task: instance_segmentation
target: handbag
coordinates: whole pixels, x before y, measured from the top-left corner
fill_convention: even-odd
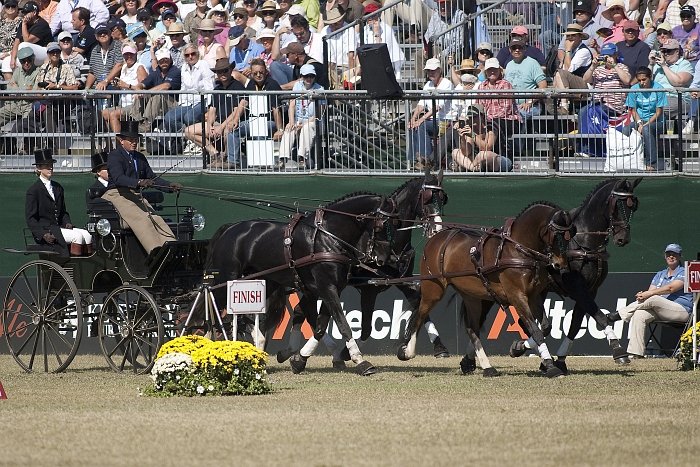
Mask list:
[[[607,172],[632,171],[644,171],[645,167],[642,135],[636,130],[632,128],[629,137],[614,127],[609,127],[606,137],[607,154],[603,170]]]

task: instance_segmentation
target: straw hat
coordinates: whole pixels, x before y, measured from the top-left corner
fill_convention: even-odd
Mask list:
[[[589,39],[589,35],[583,31],[583,27],[578,24],[574,23],[572,23],[567,25],[567,30],[562,34],[566,36],[570,35],[574,35],[578,34],[582,36],[583,40]]]
[[[185,34],[184,27],[185,26],[181,23],[172,23],[168,28],[167,32],[165,32],[165,35]]]
[[[615,7],[621,7],[623,16],[627,18],[625,9],[625,5],[624,0],[608,0],[606,6],[606,10],[602,11],[602,16],[608,20],[613,22],[613,12],[610,10]]]
[[[340,11],[338,8],[333,8],[326,12],[326,16],[323,22],[327,24],[332,24],[336,23],[340,21],[345,17],[345,13]]]
[[[223,30],[220,28],[216,27],[214,20],[207,18],[208,19],[203,19],[200,23],[199,27],[193,29],[198,32],[201,31],[214,31],[216,35],[217,34],[221,32]]]
[[[276,0],[266,0],[263,4],[261,8],[256,12],[256,15],[262,18],[263,17],[265,12],[270,12],[270,11],[274,12],[278,17],[280,13],[280,12],[275,1]]]
[[[473,59],[463,59],[461,62],[460,66],[455,70],[458,72],[463,72],[474,71],[478,69]]]
[[[225,17],[225,22],[229,22],[229,14],[227,10],[220,4],[218,4],[212,8],[207,12],[206,16],[207,20],[212,18],[214,14],[223,14]]]

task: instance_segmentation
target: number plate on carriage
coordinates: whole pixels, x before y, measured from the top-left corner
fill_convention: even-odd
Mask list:
[[[227,282],[227,314],[244,314],[265,313],[266,297],[266,284],[264,280],[233,280]]]

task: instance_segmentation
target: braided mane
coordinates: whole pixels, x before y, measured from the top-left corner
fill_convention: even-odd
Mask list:
[[[557,209],[561,209],[559,206],[549,201],[541,200],[540,201],[536,201],[531,203],[525,207],[522,211],[515,216],[516,218],[521,216],[524,213],[531,208],[536,205],[543,205],[551,207]]]

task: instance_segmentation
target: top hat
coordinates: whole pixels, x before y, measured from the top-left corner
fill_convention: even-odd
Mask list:
[[[95,173],[107,167],[107,163],[108,153],[104,151],[93,154],[91,157],[92,165],[92,172]]]
[[[116,135],[120,137],[131,138],[141,138],[143,135],[139,133],[138,129],[139,125],[139,122],[132,120],[120,120],[121,130]]]
[[[38,149],[34,151],[35,161],[32,165],[53,164],[57,162],[53,157],[52,150],[48,148]]]

